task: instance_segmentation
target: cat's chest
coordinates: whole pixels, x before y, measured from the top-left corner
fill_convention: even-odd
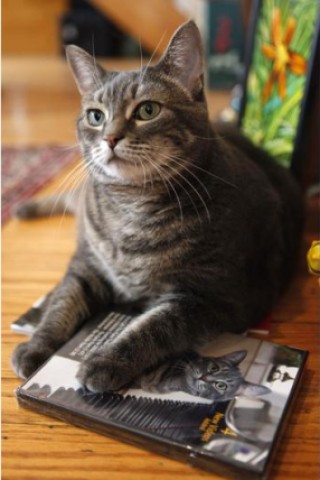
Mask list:
[[[87,240],[94,257],[97,268],[106,278],[112,285],[116,295],[120,301],[135,301],[140,299],[150,298],[163,292],[166,292],[171,288],[166,285],[162,284],[155,273],[159,267],[159,259],[152,255],[144,255],[134,254],[126,249],[126,240],[130,235],[130,229],[133,236],[137,236],[137,231],[136,227],[128,225],[122,225],[118,222],[107,221],[103,229],[98,229],[94,227],[88,218],[85,219]]]

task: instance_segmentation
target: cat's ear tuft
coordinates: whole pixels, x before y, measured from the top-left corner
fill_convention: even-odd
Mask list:
[[[250,397],[255,396],[265,395],[271,393],[271,391],[268,387],[261,385],[248,382],[243,382],[243,383],[240,387],[237,392],[237,395],[250,396]]]
[[[82,95],[85,95],[93,92],[102,87],[103,83],[102,82],[105,72],[103,68],[99,65],[98,65],[93,57],[80,47],[73,45],[68,45],[66,48],[66,56],[79,90]]]
[[[179,27],[171,39],[166,51],[158,63],[159,67],[168,75],[176,79],[193,95],[197,95],[203,88],[204,66],[204,57],[202,41],[199,30],[194,21],[190,21]]]
[[[247,354],[247,351],[245,350],[240,350],[242,351],[237,351],[229,353],[219,358],[222,360],[228,361],[234,365],[238,365],[243,361]]]

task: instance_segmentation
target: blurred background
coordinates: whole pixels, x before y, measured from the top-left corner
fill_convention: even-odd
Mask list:
[[[195,18],[202,27],[206,19],[201,16],[206,15],[206,0],[121,0],[120,3],[114,0],[3,0],[2,4],[3,18],[3,54],[57,54],[61,52],[63,44],[72,42],[91,50],[93,36],[97,54],[110,56],[129,55],[140,55],[139,39],[146,51],[153,51],[164,33],[163,44],[159,51],[163,50],[164,46],[177,26],[190,17]],[[246,25],[249,19],[251,4],[251,0],[224,0],[211,2],[214,9],[224,10],[225,17],[228,11],[240,10]],[[235,20],[240,21],[238,16]]]
[[[78,45],[97,56],[116,57],[140,57],[140,51],[145,56],[149,56],[156,50],[156,56],[161,54],[173,32],[180,24],[190,18],[195,19],[202,33],[208,56],[216,55],[220,57],[208,63],[212,68],[220,71],[222,77],[211,81],[225,88],[231,86],[242,71],[245,32],[248,32],[252,0],[218,0],[212,1],[200,0],[38,0],[2,0],[3,23],[2,30],[2,55],[63,55],[63,45],[73,43]]]

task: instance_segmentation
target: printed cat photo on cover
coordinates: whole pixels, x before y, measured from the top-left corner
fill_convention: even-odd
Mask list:
[[[272,391],[266,386],[246,381],[240,371],[238,366],[247,355],[247,351],[242,350],[240,351],[234,351],[222,356],[216,357],[207,357],[199,355],[195,352],[191,352],[182,356],[176,360],[166,362],[161,366],[143,375],[132,384],[130,388],[138,388],[145,392],[158,393],[183,392],[193,397],[200,399],[205,399],[211,402],[226,402],[239,395],[248,396],[256,396],[268,394]]]
[[[136,379],[147,370],[197,347],[221,332],[243,332],[268,314],[289,280],[299,244],[303,213],[300,190],[289,172],[275,163],[271,157],[235,130],[222,129],[210,123],[204,88],[204,58],[200,32],[192,20],[177,30],[160,60],[134,71],[106,71],[87,52],[76,46],[67,46],[67,58],[82,98],[80,114],[76,124],[78,140],[87,172],[87,179],[74,195],[70,194],[27,202],[18,209],[17,217],[28,218],[62,212],[66,209],[77,214],[78,228],[77,247],[63,278],[46,300],[41,321],[30,341],[20,344],[13,353],[12,366],[20,378],[28,377],[98,311],[111,309],[112,305],[127,304],[135,306],[140,312],[133,324],[128,326],[115,341],[106,344],[81,363],[78,373],[79,382],[92,392],[116,391]]]

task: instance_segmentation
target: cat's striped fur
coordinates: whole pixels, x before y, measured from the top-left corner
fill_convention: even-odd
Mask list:
[[[181,27],[174,36],[165,54],[158,64],[132,72],[105,72],[92,57],[77,47],[68,47],[67,55],[82,97],[82,111],[77,124],[79,142],[89,173],[84,193],[78,206],[79,233],[77,250],[62,281],[53,292],[40,325],[30,342],[20,345],[14,353],[13,364],[19,376],[27,376],[74,333],[76,329],[99,308],[108,309],[112,303],[135,303],[143,310],[135,323],[126,329],[117,341],[92,356],[80,367],[79,376],[82,383],[94,391],[118,389],[149,368],[173,355],[191,349],[198,343],[220,331],[240,332],[269,312],[287,279],[296,253],[301,225],[301,203],[298,190],[289,173],[274,164],[268,156],[237,133],[217,131],[210,126],[203,88],[203,63],[201,42],[198,30],[192,21]],[[161,110],[153,119],[141,119],[140,108],[157,112]],[[30,215],[44,212],[36,202],[30,205]],[[97,112],[92,121],[103,124],[96,126],[89,125],[89,111]],[[28,216],[28,204],[23,211]]]

